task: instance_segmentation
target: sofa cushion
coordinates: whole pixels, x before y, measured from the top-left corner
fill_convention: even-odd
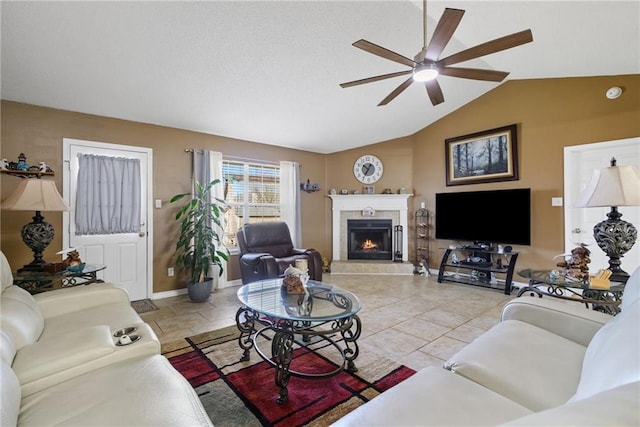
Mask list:
[[[16,350],[14,345],[9,335],[5,331],[4,329],[0,329],[0,350],[1,360],[10,365],[10,367],[13,362],[14,358],[16,354]]]
[[[42,314],[37,305],[34,301],[26,301],[21,292],[25,290],[13,286],[6,289],[0,298],[0,322],[4,330],[11,338],[16,350],[36,342],[41,335],[44,328],[44,320]]]
[[[80,326],[84,327],[100,325],[107,325],[113,331],[140,323],[142,319],[129,304],[113,303],[115,304],[106,304],[86,309],[79,310],[66,314],[47,318],[46,323],[46,327],[42,335],[42,339],[67,334]]]
[[[622,298],[621,309],[624,310],[640,299],[640,267],[637,267],[631,275],[627,281]]]
[[[86,286],[74,286],[36,294],[32,297],[37,303],[45,319],[62,315],[73,313],[79,310],[92,309],[90,308],[109,304],[119,303],[125,306],[130,306],[130,301],[128,295],[125,290],[117,287],[111,283],[96,283]]]
[[[504,397],[470,381],[438,367],[430,367],[421,370],[406,380],[377,396],[367,403],[351,412],[332,425],[336,427],[355,426],[444,426],[469,426],[496,425],[531,413],[531,411]]]
[[[510,320],[519,320],[529,324],[546,330],[562,337],[573,341],[586,347],[596,333],[612,316],[607,314],[587,309],[581,304],[571,301],[549,298],[528,297],[524,296],[510,300],[502,309],[501,321]]]
[[[510,320],[499,323],[456,354],[446,363],[445,367],[534,411],[538,411],[550,408],[567,401],[575,393],[580,377],[581,363],[585,353],[586,347],[542,329],[517,320]]]
[[[18,422],[22,426],[42,426],[46,425],[89,426],[211,426],[212,424],[194,390],[182,375],[173,368],[166,358],[159,355],[155,355],[120,362],[60,383],[29,396],[23,398]]]
[[[7,288],[13,285],[13,275],[9,264],[7,259],[2,251],[0,251],[0,292],[4,291]]]
[[[98,358],[114,352],[115,348],[111,331],[106,325],[85,328],[79,327],[72,332],[52,339],[45,339],[31,345],[23,347],[16,356],[12,367],[21,384],[29,383],[43,377],[74,368],[75,366],[84,364]]]
[[[16,426],[20,407],[21,397],[20,385],[11,367],[3,360],[0,363],[0,388],[2,391],[0,395],[0,413],[1,411],[0,422],[0,426]]]
[[[570,401],[575,401],[587,398],[603,391],[626,384],[640,381],[640,300],[636,300],[632,305],[627,307],[603,326],[596,334],[587,348],[583,363],[580,381],[576,392]]]
[[[536,413],[514,420],[502,425],[515,427],[532,426],[635,426],[640,425],[640,383],[635,382],[596,394],[588,398],[564,404],[552,409]]]

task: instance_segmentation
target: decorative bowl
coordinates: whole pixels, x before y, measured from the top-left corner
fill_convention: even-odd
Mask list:
[[[82,272],[85,266],[85,263],[81,263],[76,265],[70,266],[67,267],[67,271],[74,272],[74,273],[81,272]]]

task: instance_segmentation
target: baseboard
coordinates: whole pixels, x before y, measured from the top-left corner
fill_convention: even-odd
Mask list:
[[[182,289],[153,293],[151,297],[152,300],[161,299],[178,296],[183,295],[187,293],[187,289],[185,288],[183,289]]]

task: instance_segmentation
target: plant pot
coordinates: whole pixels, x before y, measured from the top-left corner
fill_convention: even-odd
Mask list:
[[[206,277],[204,281],[200,283],[195,283],[191,280],[187,282],[187,288],[189,297],[192,302],[203,302],[207,301],[210,297],[213,287],[214,278]]]

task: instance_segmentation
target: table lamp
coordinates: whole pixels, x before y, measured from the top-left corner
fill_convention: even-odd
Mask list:
[[[577,203],[576,207],[612,207],[607,215],[607,219],[594,226],[594,238],[599,247],[604,251],[609,259],[609,269],[612,273],[610,280],[626,283],[629,276],[620,266],[620,258],[633,247],[637,238],[637,229],[630,223],[621,219],[622,215],[618,210],[618,206],[640,206],[640,174],[632,165],[616,166],[616,159],[612,158],[610,167],[594,171],[591,180],[585,189]]]
[[[36,211],[31,223],[24,225],[21,231],[23,242],[33,251],[34,257],[32,262],[17,271],[42,271],[47,262],[43,260],[43,252],[53,239],[55,233],[53,226],[45,221],[40,211],[67,211],[69,208],[59,193],[53,181],[41,179],[27,179],[21,180],[17,188],[2,204],[2,209],[18,211]]]

